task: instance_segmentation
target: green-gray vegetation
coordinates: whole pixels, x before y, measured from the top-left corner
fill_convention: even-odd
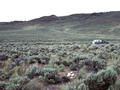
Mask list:
[[[77,14],[68,16],[61,17],[53,16],[55,15],[40,18],[29,21],[18,21],[6,23],[0,23],[0,90],[120,90],[120,35],[119,37],[120,31],[120,19],[119,21],[120,16],[120,12],[109,12],[105,13],[81,14]],[[95,39],[102,39],[109,42],[109,44],[94,44],[90,43]]]

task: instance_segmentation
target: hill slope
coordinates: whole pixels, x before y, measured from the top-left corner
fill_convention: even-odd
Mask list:
[[[109,39],[119,39],[120,29],[120,11],[116,11],[112,12],[101,13],[83,14],[75,14],[68,16],[57,17],[56,15],[46,16],[28,21],[21,21],[5,22],[1,22],[0,25],[0,40],[52,40],[74,40],[87,39],[85,40],[98,38]]]

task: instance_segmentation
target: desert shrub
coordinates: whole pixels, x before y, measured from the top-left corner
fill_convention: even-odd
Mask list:
[[[16,66],[11,69],[8,71],[6,71],[7,73],[8,78],[12,76],[18,76],[16,75],[25,76],[26,74],[26,66],[24,64],[20,66]]]
[[[23,76],[27,75],[26,74],[27,69],[28,67],[27,66],[23,64],[24,65],[19,66],[18,70],[17,71],[18,75]]]
[[[113,88],[116,90],[120,90],[120,80],[117,80],[115,84],[114,86],[113,84]]]
[[[114,69],[118,74],[119,76],[120,72],[120,60],[119,60],[114,63],[113,64]]]
[[[25,85],[24,86],[22,89],[23,90],[42,90],[41,87],[40,83],[39,82],[38,78],[34,78],[36,79],[29,80],[31,81],[29,82]]]
[[[77,87],[77,90],[89,90],[87,86],[83,83],[81,84]]]
[[[85,66],[83,67],[79,70],[78,77],[78,79],[82,79],[84,74],[86,70],[86,67]]]
[[[59,71],[64,71],[64,67],[66,67],[62,64],[59,65],[55,63],[54,62],[52,59],[50,63],[45,66],[48,68],[54,68],[58,70]]]
[[[79,66],[79,64],[73,63],[69,66],[70,70],[78,70]]]
[[[30,81],[27,77],[15,76],[16,77],[11,77],[9,80],[8,86],[7,86],[6,90],[21,90],[24,85]]]
[[[50,68],[45,68],[44,71],[45,69],[44,74],[40,79],[45,83],[48,84],[55,84],[61,82],[61,80],[60,76],[57,71],[57,70]]]
[[[55,58],[54,60],[50,60],[49,64],[50,63],[51,63],[59,65],[62,63],[60,59],[59,61],[59,58]]]
[[[41,63],[41,61],[39,57],[37,56],[30,56],[28,60],[29,65],[30,64],[37,63]]]
[[[33,55],[38,55],[39,54],[37,49],[33,49],[35,50],[30,50],[28,53],[28,55],[32,56]]]
[[[69,90],[69,85],[62,85],[61,88],[61,90]]]
[[[73,81],[68,83],[64,85],[61,85],[61,90],[88,90],[88,89],[84,83],[83,81],[85,80],[75,80]]]
[[[112,53],[119,55],[119,48],[118,50],[114,50]]]
[[[44,64],[48,64],[50,60],[50,56],[46,55],[41,55],[40,58],[41,63]]]
[[[69,67],[70,67],[71,70],[79,70],[84,66],[84,62],[88,61],[89,60],[89,56],[87,55],[79,55],[81,56],[76,56],[74,57],[72,62]]]
[[[108,60],[114,59],[114,60],[118,59],[118,53],[110,52],[102,51],[104,52],[100,52],[97,56],[98,58]]]
[[[119,55],[117,53],[111,52],[111,55],[112,59],[116,60],[120,57],[118,57]]]
[[[85,80],[84,82],[86,86],[87,85],[89,89],[90,90],[108,90],[108,88],[112,85],[114,85],[117,79],[117,73],[118,72],[114,71],[115,70],[111,67],[107,68],[106,70],[102,70],[97,73],[98,74],[89,74]]]
[[[24,56],[20,56],[16,59],[15,60],[15,65],[19,66],[20,65],[26,63],[27,63],[27,58]]]
[[[15,67],[9,71],[10,75],[14,75],[12,76],[18,75],[19,71],[17,71],[21,68],[18,66]]]
[[[72,64],[72,60],[62,60],[61,63],[65,66],[70,66]]]
[[[9,83],[7,83],[4,81],[0,81],[0,90],[5,90],[8,84]]]
[[[91,60],[86,60],[84,63],[87,67],[89,70],[97,71],[101,69],[104,69],[107,65],[106,61],[104,59],[94,58]]]
[[[120,73],[120,61],[116,62],[115,64],[113,64],[115,70],[119,75]]]
[[[59,68],[59,66],[58,65],[53,63],[50,63],[48,64],[44,67],[49,68],[54,68],[58,70]]]
[[[64,83],[65,82],[69,82],[70,81],[70,77],[66,76],[62,76],[61,78],[62,80],[60,81]]]
[[[62,64],[61,63],[59,59],[53,59],[55,60],[50,60],[49,64],[46,65],[47,68],[54,68],[58,70],[59,71],[64,71],[64,67],[66,67]]]
[[[1,69],[2,68],[3,68],[5,64],[4,62],[0,62]]]
[[[69,68],[72,70],[76,70],[79,71],[84,65],[84,63],[82,62],[76,63],[72,62],[74,63],[70,64]]]
[[[41,68],[37,66],[32,66],[34,67],[31,67],[27,73],[27,75],[29,78],[33,78],[34,76],[38,76],[42,74],[42,68]]]
[[[65,67],[62,63],[60,66],[59,64],[59,71],[63,72]]]
[[[90,46],[89,46],[88,50],[96,50],[100,48],[96,45],[92,45]]]
[[[53,53],[57,53],[57,50],[55,49],[50,49],[49,52]]]
[[[19,54],[17,52],[16,54],[12,54],[11,58],[14,59],[18,58],[19,56]]]
[[[84,60],[88,59],[88,56],[84,55],[79,55],[81,56],[76,56],[73,58],[73,62],[78,63],[82,60]]]
[[[109,49],[109,51],[112,52],[118,48],[116,45],[112,45],[112,47],[110,44]]]
[[[4,54],[0,54],[0,61],[4,61],[8,59],[8,56]]]
[[[72,46],[72,50],[74,50],[72,51],[80,49],[80,47],[76,45]]]
[[[105,51],[101,52],[97,55],[98,58],[107,60],[111,58],[111,57],[110,53],[109,53]]]
[[[31,68],[27,74],[27,75],[29,78],[33,78],[35,76],[40,76],[41,78],[40,77],[41,81],[42,81],[46,83],[53,83],[54,84],[60,82],[60,77],[57,70],[54,68],[42,68],[38,67],[34,67],[32,68]]]
[[[58,54],[58,56],[63,57],[67,56],[67,52],[63,51],[60,51]]]
[[[0,70],[0,80],[4,80],[8,79],[13,75],[18,75],[18,69],[21,68],[17,66],[7,71],[3,70]]]
[[[3,80],[8,78],[9,77],[8,73],[3,70],[0,69],[0,80]]]

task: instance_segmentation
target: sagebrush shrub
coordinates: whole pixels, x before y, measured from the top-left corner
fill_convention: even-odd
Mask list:
[[[48,64],[50,60],[50,56],[48,55],[41,55],[40,58],[40,63],[44,64]]]
[[[37,66],[32,66],[34,67],[31,67],[27,73],[27,75],[29,78],[33,78],[34,76],[38,76],[42,74],[43,72],[42,71],[43,69]]]
[[[18,65],[25,64],[27,61],[27,57],[25,56],[20,56],[16,59],[15,60],[15,65],[20,66]]]
[[[35,66],[31,68],[27,74],[27,76],[30,78],[34,78],[32,77],[37,76],[41,77],[40,80],[46,83],[53,83],[51,84],[55,83],[53,84],[60,82],[61,81],[60,74],[59,76],[58,71],[54,68],[42,68]]]
[[[87,60],[83,63],[88,67],[88,69],[95,71],[97,71],[101,69],[105,69],[106,65],[107,67],[107,62],[103,59],[95,58],[91,60]]]
[[[65,84],[61,85],[61,90],[88,90],[87,86],[85,85],[83,81],[85,80],[75,80],[73,81],[72,81],[64,85]]]
[[[80,70],[84,65],[84,64],[80,62],[81,63],[73,63],[68,67],[72,70]]]
[[[116,90],[120,90],[120,80],[117,80],[115,84],[114,86],[113,84],[113,88]]]
[[[44,72],[44,76],[43,74],[42,78],[40,78],[44,83],[51,84],[55,84],[61,82],[61,79],[57,71],[53,69],[49,69],[48,71]]]
[[[57,64],[58,65],[62,64],[62,61],[57,58],[53,59],[55,60],[50,60],[49,64],[53,63],[51,64]]]
[[[30,82],[29,82],[25,85],[24,86],[22,89],[23,90],[42,90],[41,84],[39,84],[39,79],[37,78],[30,80]]]
[[[114,64],[113,62],[113,66],[115,70],[119,75],[120,73],[120,60],[116,61]]]
[[[0,54],[0,61],[4,61],[8,59],[8,56],[4,54]]]
[[[9,83],[7,83],[4,81],[0,81],[0,90],[5,90],[8,84]]]
[[[102,70],[100,71],[96,74],[92,74],[88,75],[84,82],[86,86],[87,85],[89,89],[90,90],[106,90],[112,85],[114,85],[117,79],[117,73],[118,72],[114,71],[115,70],[111,67],[107,68],[106,70]]]
[[[30,56],[28,60],[29,65],[30,64],[37,63],[41,63],[41,61],[39,57],[37,56]]]
[[[0,80],[3,80],[8,78],[9,77],[8,73],[3,70],[0,70]]]
[[[73,62],[78,63],[82,60],[84,60],[88,59],[88,56],[86,55],[79,55],[81,56],[76,56],[73,58]]]
[[[9,80],[8,86],[7,86],[6,90],[21,90],[24,85],[30,81],[31,80],[26,77],[16,76],[15,77],[11,77]]]
[[[62,60],[61,63],[65,66],[70,66],[72,64],[72,60]]]

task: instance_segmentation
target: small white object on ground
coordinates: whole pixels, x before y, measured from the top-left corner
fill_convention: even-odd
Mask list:
[[[67,77],[69,77],[71,79],[75,78],[75,74],[73,72],[69,72],[67,75]]]

